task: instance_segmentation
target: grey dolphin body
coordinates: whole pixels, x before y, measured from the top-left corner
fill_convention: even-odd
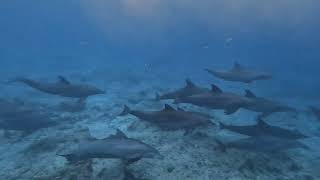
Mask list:
[[[270,74],[262,72],[259,72],[247,69],[248,68],[245,68],[238,63],[235,63],[233,68],[231,70],[227,71],[217,71],[208,69],[204,69],[208,72],[214,76],[228,81],[241,82],[246,83],[250,83],[257,80],[267,80],[272,78]]]
[[[245,96],[253,100],[253,102],[249,105],[245,107],[244,108],[249,110],[262,113],[261,117],[265,117],[277,112],[296,112],[296,109],[292,107],[270,100],[263,98],[258,97],[248,90],[246,90],[246,94]]]
[[[10,82],[20,82],[25,84],[33,88],[46,93],[66,97],[79,98],[83,98],[94,95],[102,94],[106,93],[105,92],[93,86],[84,84],[78,84],[70,83],[66,78],[59,76],[59,81],[55,83],[51,83],[39,82],[29,79],[25,78],[18,78]]]
[[[310,107],[311,112],[315,115],[318,120],[320,120],[320,108],[318,108],[314,106],[310,106],[309,109]]]
[[[30,108],[22,107],[22,105],[7,101],[1,101],[0,104],[0,129],[9,130],[15,130],[19,131],[32,132],[42,128],[46,128],[57,125],[59,123],[55,121],[50,119],[50,116],[46,113],[42,113],[35,109]]]
[[[294,131],[282,128],[277,126],[273,126],[268,124],[261,119],[259,119],[258,123],[255,125],[244,126],[240,126],[226,125],[222,123],[220,123],[220,128],[222,129],[226,129],[231,131],[249,136],[255,137],[262,136],[274,136],[279,138],[290,139],[298,139],[307,138],[309,137],[303,134],[298,131]]]
[[[157,93],[157,99],[160,100],[169,99],[173,99],[187,97],[192,95],[199,94],[207,92],[211,91],[210,90],[206,88],[203,88],[199,87],[193,83],[190,79],[186,79],[186,86],[175,91],[167,93],[168,94],[158,95]]]
[[[181,109],[176,110],[170,106],[166,104],[164,109],[159,111],[149,111],[147,112],[131,110],[126,105],[124,111],[120,114],[123,115],[131,114],[142,120],[155,124],[161,128],[167,130],[175,130],[184,129],[188,131],[193,129],[199,126],[204,126],[209,124],[213,124],[208,116],[197,113],[189,112],[187,112]]]
[[[187,97],[179,98],[175,100],[175,103],[188,103],[199,106],[204,107],[215,109],[220,109],[225,110],[225,114],[230,114],[235,113],[238,109],[246,106],[253,102],[250,98],[249,98],[232,93],[227,92],[223,92],[220,88],[214,85],[212,85],[212,90],[211,92],[199,94]]]
[[[269,153],[285,151],[289,149],[293,149],[300,148],[309,149],[307,146],[300,142],[296,140],[285,139],[272,136],[260,136],[258,137],[251,137],[231,142],[225,143],[222,142],[217,140],[218,144],[225,150],[229,148],[233,148],[252,152],[258,152]]]
[[[93,158],[97,158],[120,159],[126,162],[131,163],[135,162],[143,158],[163,158],[160,154],[155,148],[140,141],[135,139],[129,138],[122,132],[118,129],[116,135],[112,135],[104,139],[93,139],[78,146],[79,147],[68,154],[60,155],[66,158],[70,162],[74,162],[92,159]]]

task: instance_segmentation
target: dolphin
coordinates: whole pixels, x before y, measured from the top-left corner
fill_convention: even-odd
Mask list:
[[[289,149],[296,149],[298,148],[309,149],[307,146],[300,142],[296,140],[289,139],[285,139],[272,136],[260,136],[256,137],[251,137],[225,143],[218,140],[216,140],[218,144],[222,149],[224,151],[229,148],[231,148],[243,150],[253,152],[272,153],[277,152],[281,152],[285,151]]]
[[[272,76],[271,75],[267,73],[254,71],[244,67],[238,63],[236,62],[235,62],[233,67],[231,70],[225,71],[219,71],[208,69],[206,69],[204,70],[216,77],[223,79],[227,81],[240,82],[247,83],[251,83],[258,80],[267,80],[272,78]]]
[[[156,99],[158,100],[173,99],[187,97],[192,95],[199,94],[207,92],[211,91],[210,90],[206,88],[202,88],[194,84],[190,79],[186,79],[186,86],[183,88],[181,88],[172,92],[167,93],[162,95],[156,94]]]
[[[274,136],[279,138],[290,139],[298,139],[307,138],[309,137],[303,134],[298,131],[294,131],[283,128],[277,126],[273,126],[268,124],[264,121],[261,119],[259,119],[257,124],[253,125],[245,126],[240,126],[226,125],[220,122],[220,127],[221,129],[225,129],[241,134],[254,137],[263,136]]]
[[[164,158],[157,150],[151,146],[140,141],[135,139],[129,138],[121,131],[117,128],[117,133],[108,137],[104,139],[96,139],[92,138],[92,140],[80,144],[78,148],[67,154],[57,154],[66,158],[69,162],[73,163],[86,160],[89,160],[93,158],[119,159],[123,160],[127,165],[138,161],[143,158]]]
[[[320,120],[320,108],[318,108],[314,106],[310,106],[309,108],[314,115],[315,115],[318,120]]]
[[[253,93],[249,90],[246,90],[246,94],[245,96],[250,99],[254,102],[244,108],[249,110],[262,113],[261,116],[261,117],[265,117],[277,112],[296,112],[298,111],[294,108],[280,103],[275,101],[269,100],[264,98],[258,97]]]
[[[46,128],[53,126],[58,125],[58,121],[50,120],[50,117],[46,114],[40,113],[36,111],[30,110],[13,110],[15,111],[5,113],[0,115],[0,129],[8,130],[12,130],[28,132],[33,132],[39,129]]]
[[[51,118],[48,113],[41,112],[40,113],[38,109],[34,108],[27,107],[24,105],[17,102],[13,102],[4,100],[0,100],[0,129],[7,130],[14,130],[19,131],[30,132],[30,133],[42,128],[46,128],[57,125],[58,123],[57,121],[51,120]]]
[[[157,111],[140,111],[132,110],[127,106],[125,106],[123,112],[119,115],[123,116],[129,114],[130,114],[137,117],[142,120],[145,121],[155,124],[161,128],[161,129],[168,130],[174,130],[185,129],[187,133],[195,128],[199,126],[204,126],[209,124],[213,124],[208,116],[198,113],[184,111],[183,109],[178,108],[177,110],[167,104],[165,104],[165,108],[163,110]]]
[[[250,104],[252,100],[249,98],[238,95],[233,93],[227,92],[223,92],[220,88],[215,85],[212,85],[212,90],[210,91],[211,92],[194,95],[187,97],[179,98],[175,99],[175,103],[188,103],[202,107],[205,107],[215,109],[220,109],[225,110],[225,114],[229,115],[235,113],[238,109],[246,106]]]
[[[69,82],[67,79],[61,76],[58,76],[58,81],[54,83],[50,83],[40,82],[25,78],[17,78],[8,82],[20,82],[40,91],[50,94],[57,95],[64,97],[79,98],[85,98],[93,95],[104,94],[105,94],[105,92],[93,86],[84,84],[78,84]]]

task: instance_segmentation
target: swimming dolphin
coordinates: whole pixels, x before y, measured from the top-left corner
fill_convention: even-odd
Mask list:
[[[320,108],[318,108],[314,106],[310,106],[309,109],[310,107],[311,112],[315,115],[318,120],[320,120]]]
[[[4,113],[0,115],[0,129],[8,130],[12,130],[28,132],[33,132],[39,129],[46,128],[57,125],[58,123],[57,121],[51,120],[49,115],[33,110],[12,110],[14,111]]]
[[[275,101],[269,100],[264,98],[258,97],[253,93],[250,90],[246,90],[246,97],[252,99],[253,101],[254,102],[245,107],[244,108],[249,110],[262,113],[261,117],[265,117],[277,112],[296,112],[298,111],[294,108],[280,103]]]
[[[45,128],[57,125],[59,123],[56,121],[52,120],[50,114],[45,112],[41,112],[39,109],[35,108],[28,107],[20,102],[3,100],[0,100],[0,129],[7,130],[14,130],[28,132],[30,133],[42,128]]]
[[[185,129],[187,133],[188,132],[199,126],[204,126],[209,124],[213,124],[208,116],[199,113],[189,112],[183,110],[179,108],[177,110],[167,104],[165,104],[165,108],[163,110],[157,111],[138,111],[132,110],[127,106],[125,106],[123,112],[119,115],[123,116],[129,114],[130,114],[137,117],[142,120],[155,124],[161,128],[165,130],[174,130]]]
[[[251,137],[242,139],[235,141],[225,143],[218,140],[216,141],[218,144],[222,149],[224,151],[229,148],[231,148],[243,150],[253,152],[258,152],[269,153],[280,152],[285,151],[289,149],[294,149],[298,148],[309,149],[307,146],[300,142],[296,140],[289,139],[285,139],[272,136],[260,136],[256,137]]]
[[[105,92],[93,86],[84,84],[77,84],[69,82],[65,77],[59,76],[58,79],[59,79],[57,82],[53,83],[38,82],[30,79],[24,78],[17,78],[9,82],[20,82],[40,91],[50,94],[57,95],[65,97],[80,98],[85,98],[93,95],[104,94],[105,94]]]
[[[57,155],[65,157],[68,161],[72,163],[90,159],[95,158],[122,159],[125,163],[129,164],[133,163],[143,158],[163,158],[158,151],[154,148],[138,140],[127,137],[123,132],[118,129],[116,134],[108,137],[104,139],[96,139],[92,138],[92,140],[83,143],[79,145],[79,147],[68,154],[59,154]]]
[[[186,86],[183,88],[178,89],[178,90],[161,95],[157,94],[156,97],[157,100],[172,99],[187,97],[192,95],[199,94],[207,92],[211,91],[210,90],[206,88],[203,88],[199,87],[193,83],[190,79],[186,79]]]
[[[225,80],[228,81],[240,82],[247,83],[252,83],[253,81],[260,80],[267,80],[272,78],[272,76],[271,75],[267,73],[254,71],[246,68],[240,65],[239,63],[235,62],[233,67],[231,70],[227,71],[218,71],[207,69],[205,69],[205,70],[214,76]]]
[[[223,92],[220,88],[215,85],[212,85],[212,90],[210,91],[211,92],[194,95],[187,97],[179,98],[175,99],[175,103],[188,103],[202,107],[205,107],[215,109],[220,109],[225,110],[225,114],[231,114],[235,113],[238,109],[243,107],[246,106],[251,103],[252,100],[249,98],[232,93],[227,92]]]
[[[220,128],[222,129],[226,129],[231,131],[249,136],[255,137],[262,136],[273,136],[286,139],[296,139],[309,138],[305,135],[304,135],[298,131],[295,131],[282,128],[277,126],[273,126],[268,124],[264,121],[261,119],[259,119],[257,125],[240,126],[226,125],[222,123],[220,123]]]

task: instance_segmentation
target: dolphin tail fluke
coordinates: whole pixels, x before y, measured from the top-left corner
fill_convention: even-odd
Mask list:
[[[75,156],[71,154],[57,154],[55,155],[60,156],[66,158],[66,160],[70,163],[76,162]]]
[[[131,110],[130,109],[127,105],[124,105],[124,109],[123,110],[119,115],[120,116],[124,116],[130,114]]]

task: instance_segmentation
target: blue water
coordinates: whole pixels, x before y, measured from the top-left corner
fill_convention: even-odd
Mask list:
[[[315,115],[307,107],[311,105],[320,107],[319,99],[320,83],[319,73],[320,63],[320,41],[319,30],[320,2],[313,0],[305,1],[293,0],[254,2],[249,0],[201,1],[144,0],[94,1],[79,0],[53,1],[14,1],[5,0],[0,3],[0,82],[1,98],[10,101],[24,101],[24,106],[46,113],[49,117],[73,119],[57,127],[44,128],[20,138],[21,132],[10,132],[10,137],[4,129],[1,134],[0,162],[1,176],[6,179],[35,179],[59,177],[68,179],[75,172],[79,171],[83,166],[75,167],[66,163],[64,159],[56,156],[57,152],[74,145],[73,138],[80,128],[88,128],[93,136],[101,138],[114,133],[118,127],[130,136],[143,141],[156,147],[161,153],[169,155],[163,160],[142,160],[130,166],[130,170],[135,176],[148,179],[315,179],[319,179],[319,135],[320,124]],[[226,154],[216,151],[214,139],[219,136],[229,136],[228,132],[222,132],[217,129],[199,130],[208,135],[212,140],[197,140],[197,134],[184,136],[180,131],[166,132],[152,126],[145,125],[132,116],[121,118],[117,117],[124,104],[129,104],[132,108],[142,110],[158,110],[171,101],[153,102],[155,92],[165,93],[183,87],[185,78],[190,78],[197,85],[210,88],[210,84],[215,83],[224,90],[243,95],[245,89],[250,89],[258,95],[296,107],[299,112],[294,116],[283,113],[275,114],[268,118],[268,122],[291,129],[297,129],[312,137],[304,140],[311,150],[290,150],[284,153],[289,160],[275,156],[236,150],[232,150]],[[7,83],[7,81],[19,77],[29,78],[46,82],[55,82],[58,75],[66,77],[69,81],[90,84],[105,90],[106,94],[87,98],[87,107],[81,112],[58,112],[54,109],[59,103],[74,100],[44,93],[17,83]],[[202,69],[230,69],[236,61],[246,67],[272,74],[274,79],[247,84],[236,82],[228,82],[210,75]],[[224,121],[230,124],[251,124],[256,114],[242,110],[228,117],[219,111],[184,104],[172,106],[209,114],[216,117],[214,121]],[[110,179],[113,169],[120,169],[114,161],[94,159],[93,171],[88,172],[91,179]],[[36,142],[55,137],[56,133],[71,138],[48,147],[49,150],[40,150],[30,156],[28,147]],[[238,170],[248,159],[253,162],[254,169]],[[26,159],[35,163],[31,167],[25,163]],[[87,179],[83,173],[76,177]],[[180,141],[174,146],[176,137]],[[278,167],[270,168],[279,164],[286,164]],[[297,168],[289,169],[293,163]],[[173,172],[166,171],[173,166]]]

